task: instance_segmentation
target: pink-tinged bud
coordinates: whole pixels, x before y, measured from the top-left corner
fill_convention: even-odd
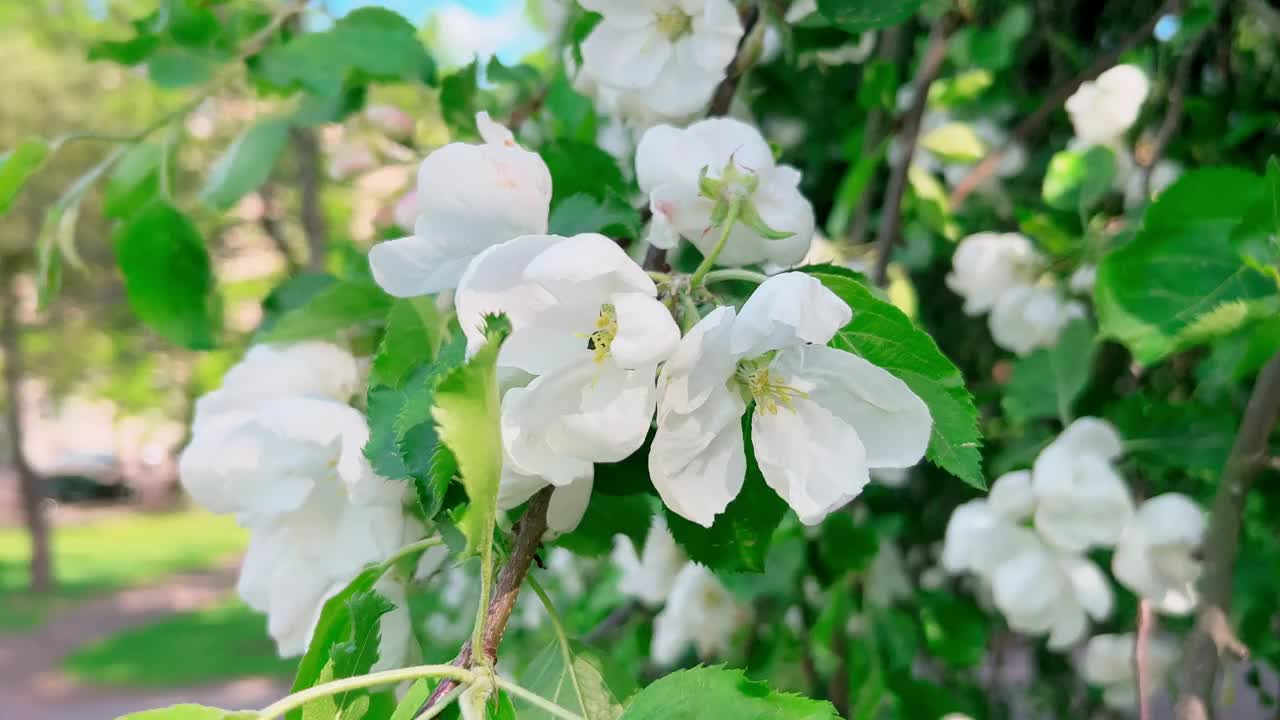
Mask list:
[[[334,148],[329,160],[329,176],[335,180],[343,180],[370,170],[377,166],[377,159],[369,148],[363,144],[349,143],[341,143]]]
[[[366,117],[374,127],[393,139],[404,140],[412,137],[415,130],[415,122],[409,114],[391,105],[376,105],[366,108],[365,113]]]
[[[397,226],[408,232],[413,232],[419,211],[418,206],[417,188],[414,187],[404,194],[395,204],[392,211],[393,220]]]

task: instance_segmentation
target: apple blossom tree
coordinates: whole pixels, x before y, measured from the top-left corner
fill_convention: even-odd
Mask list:
[[[967,0],[555,0],[533,4],[548,46],[523,62],[437,66],[433,43],[396,12],[368,6],[332,18],[303,0],[164,0],[126,36],[95,44],[90,58],[136,68],[183,99],[172,112],[132,135],[24,139],[0,161],[0,213],[50,154],[69,143],[103,144],[103,161],[68,189],[33,242],[41,301],[55,304],[64,265],[76,265],[74,219],[81,197],[99,183],[114,197],[112,243],[133,311],[159,336],[194,351],[226,343],[216,272],[200,226],[252,198],[296,191],[307,256],[273,292],[240,360],[196,403],[180,465],[182,486],[201,507],[232,515],[251,533],[237,591],[265,620],[281,656],[300,658],[290,695],[246,713],[187,705],[130,715],[139,720],[206,718],[421,720],[434,717],[599,719],[1057,717],[1167,710],[1186,720],[1234,714],[1222,688],[1243,674],[1257,704],[1274,704],[1280,557],[1275,490],[1253,480],[1273,471],[1280,390],[1280,162],[1274,160],[1277,14],[1262,2],[992,3]],[[321,201],[353,190],[351,180],[394,165],[413,169],[376,219],[377,241],[325,246],[340,214]],[[255,110],[213,162],[179,173],[188,119],[229,96],[248,97]],[[301,162],[300,188],[282,187],[272,175],[281,163]]]

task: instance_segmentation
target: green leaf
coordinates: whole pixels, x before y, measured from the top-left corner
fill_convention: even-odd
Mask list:
[[[113,240],[118,264],[123,275],[130,304],[140,318],[162,336],[174,343],[192,349],[208,349],[214,347],[220,328],[220,306],[209,256],[202,238],[190,220],[177,209],[160,200],[154,200],[114,231]]]
[[[440,438],[449,448],[457,461],[463,485],[470,500],[470,509],[465,518],[463,530],[468,539],[468,551],[475,551],[478,543],[487,537],[496,520],[496,503],[503,459],[500,425],[500,406],[496,374],[496,363],[499,347],[510,331],[510,324],[504,316],[489,317],[486,324],[487,343],[462,366],[449,372],[436,388],[432,415],[436,422]]]
[[[90,44],[86,57],[91,61],[102,60],[108,60],[127,66],[134,66],[146,60],[160,45],[160,38],[152,34],[144,33],[123,41],[102,41]]]
[[[271,47],[260,55],[256,70],[258,77],[275,86],[286,89],[301,87],[321,96],[332,97],[339,95],[346,80],[353,75],[376,80],[427,81],[434,73],[434,65],[418,37],[416,28],[399,14],[383,8],[365,7],[349,12],[325,31],[300,34],[285,44]]]
[[[395,300],[388,315],[384,334],[372,361],[369,384],[399,387],[414,368],[431,361],[437,353],[444,331],[444,321],[436,307],[434,298],[425,296],[417,298]]]
[[[269,177],[288,139],[289,121],[283,118],[269,118],[256,123],[245,130],[212,165],[204,187],[200,194],[202,201],[214,208],[225,210],[234,205],[240,198],[261,186]]]
[[[371,590],[354,594],[346,600],[351,629],[347,640],[333,645],[330,651],[330,660],[333,670],[333,680],[366,675],[379,657],[380,630],[381,618],[394,609],[395,605],[377,592]],[[334,698],[339,709],[348,707],[361,695],[367,695],[365,691],[343,693]]]
[[[194,704],[181,704],[165,708],[142,711],[122,716],[116,720],[251,720],[257,716],[257,712],[249,711],[231,711]]]
[[[837,26],[851,33],[858,33],[899,24],[912,17],[922,4],[924,0],[818,0],[818,9],[821,14]]]
[[[972,163],[982,158],[986,153],[986,147],[970,124],[956,122],[952,122],[930,131],[921,137],[920,142],[923,148],[940,156],[947,161],[963,163]]]
[[[1090,208],[1110,190],[1115,174],[1115,157],[1110,149],[1100,146],[1094,146],[1085,151],[1060,151],[1053,156],[1044,179],[1042,194],[1047,204],[1055,209],[1072,211],[1082,208]]]
[[[1236,431],[1239,413],[1230,407],[1200,402],[1175,402],[1151,393],[1139,393],[1119,400],[1105,409],[1103,416],[1114,424],[1124,439],[1126,458],[1143,468],[1143,472],[1172,471],[1199,474],[1215,478],[1226,462]]]
[[[925,642],[931,654],[957,669],[975,667],[986,657],[988,645],[988,621],[985,615],[971,600],[954,596],[943,592],[921,593],[919,617]]]
[[[1066,425],[1072,418],[1071,405],[1087,384],[1096,346],[1093,329],[1088,320],[1081,318],[1073,321],[1064,329],[1057,345],[1037,351],[1017,361],[1002,400],[1002,407],[1011,421],[1018,422],[1046,418],[1059,418]]]
[[[879,539],[873,527],[865,524],[855,524],[853,517],[846,513],[833,513],[825,519],[820,527],[818,546],[824,561],[829,568],[838,573],[851,571],[861,572],[869,568],[877,553],[879,546]]]
[[[820,280],[849,305],[853,312],[852,320],[833,337],[831,346],[851,352],[888,371],[903,380],[929,407],[934,425],[927,454],[928,459],[973,487],[985,489],[981,461],[978,413],[959,370],[939,349],[931,337],[917,326],[898,308],[874,296],[869,288],[845,270],[831,266],[812,266],[803,270]]]
[[[562,201],[575,195],[582,194],[603,201],[611,196],[624,197],[628,195],[628,185],[615,159],[594,144],[570,141],[557,141],[541,148],[540,152],[551,174],[553,191],[552,205],[556,206]]]
[[[148,74],[152,82],[158,87],[168,89],[182,88],[206,83],[212,78],[217,65],[207,53],[195,51],[180,47],[161,47],[149,56],[147,63]]]
[[[475,116],[479,106],[478,101],[479,65],[474,61],[446,76],[441,83],[440,104],[445,123],[455,136],[472,137],[476,133]]]
[[[836,192],[835,203],[827,221],[827,233],[829,237],[841,237],[847,234],[854,211],[858,205],[863,193],[881,164],[889,144],[888,140],[884,140],[871,152],[861,156],[851,165],[842,179]]]
[[[124,153],[123,147],[117,147],[102,160],[74,181],[60,197],[46,211],[44,222],[36,241],[36,274],[38,306],[45,309],[60,289],[62,260],[64,256],[74,265],[81,265],[74,249],[74,232],[80,204],[86,193],[93,185]]]
[[[50,145],[41,138],[30,137],[20,142],[16,148],[0,156],[0,217],[6,213],[27,181],[42,164],[50,152]]]
[[[1124,342],[1141,364],[1152,364],[1172,353],[1233,329],[1253,312],[1266,309],[1257,301],[1275,296],[1276,286],[1270,279],[1246,265],[1231,243],[1233,231],[1262,197],[1266,187],[1258,176],[1238,169],[1210,168],[1189,172],[1168,188],[1148,207],[1139,232],[1131,242],[1105,255],[1099,266],[1095,297],[1102,335]]]
[[[120,157],[108,179],[103,198],[103,214],[109,218],[123,219],[133,213],[158,193],[161,165],[165,155],[164,147],[160,143],[144,142],[131,147]]]
[[[427,678],[420,678],[413,683],[398,704],[389,720],[414,720],[417,716],[419,710],[432,693],[433,687]]]
[[[570,641],[570,666],[566,665],[563,651],[558,641],[553,641],[532,660],[520,679],[520,684],[525,688],[573,713],[579,714],[586,720],[613,720],[622,714],[622,706],[605,680],[604,661],[595,651],[576,641]],[[516,698],[513,704],[520,720],[554,720],[555,716],[542,709]]]
[[[751,441],[750,422],[751,412],[747,411],[742,420],[747,467],[743,488],[722,514],[716,517],[710,528],[691,522],[668,509],[666,513],[669,528],[673,536],[692,560],[719,572],[763,572],[773,534],[787,511],[787,504],[765,482],[755,459]]]
[[[716,666],[696,668],[674,672],[654,682],[635,696],[622,716],[623,720],[700,720],[710,717],[750,720],[838,720],[835,708],[828,703],[772,690],[766,683],[750,680],[742,670]]]
[[[614,537],[619,534],[629,537],[638,549],[642,547],[654,514],[654,509],[647,495],[610,495],[593,491],[582,520],[573,531],[559,537],[554,544],[565,547],[580,556],[595,557],[606,555],[612,550]]]
[[[331,652],[334,646],[350,640],[354,628],[349,600],[361,594],[369,593],[383,573],[383,567],[376,565],[365,569],[347,584],[345,588],[327,600],[322,608],[306,652],[300,660],[291,691],[296,692],[312,687],[323,682],[322,677],[327,673],[332,675]],[[291,720],[299,720],[302,716],[301,711],[295,710],[286,715]]]
[[[363,328],[381,323],[392,306],[392,299],[383,292],[377,284],[369,280],[358,279],[341,281],[330,285],[319,291],[304,304],[283,314],[263,337],[264,342],[291,342],[313,338],[331,338],[341,331],[353,328]]]
[[[639,237],[641,223],[639,212],[616,196],[610,195],[603,200],[581,192],[565,198],[556,205],[550,215],[549,232],[557,235],[570,236],[582,233],[597,233],[613,236]]]
[[[591,99],[575,91],[562,68],[555,74],[548,86],[544,107],[551,118],[553,130],[552,137],[583,142],[594,143],[597,136],[598,121],[594,105]]]
[[[213,12],[202,6],[195,0],[163,0],[162,5],[162,14],[166,19],[165,28],[169,36],[180,45],[196,47],[205,46],[212,42],[221,29],[218,18]]]

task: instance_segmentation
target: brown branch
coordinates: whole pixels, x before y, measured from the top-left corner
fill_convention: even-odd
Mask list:
[[[274,192],[272,184],[268,183],[263,185],[259,191],[263,204],[263,212],[258,224],[284,258],[289,273],[293,274],[299,269],[300,265],[286,236],[282,225],[276,214],[277,209],[274,204]]]
[[[483,637],[483,649],[489,660],[496,663],[497,651],[512,613],[521,588],[534,560],[535,555],[547,528],[547,514],[552,488],[548,487],[536,494],[530,501],[514,530],[515,540],[506,564],[499,574],[486,615]],[[418,712],[422,712],[436,703],[456,685],[455,681],[445,679],[441,681]],[[461,667],[470,666],[473,654],[471,643],[466,641],[451,664]]]
[[[903,120],[902,140],[903,152],[898,164],[892,168],[881,213],[881,218],[877,241],[877,258],[872,277],[875,284],[883,286],[886,280],[890,254],[901,224],[901,204],[905,191],[910,167],[918,143],[922,120],[928,100],[929,89],[938,76],[945,58],[949,38],[959,25],[960,17],[954,13],[947,13],[937,20],[932,27],[924,55],[919,64],[913,83],[914,99]]]
[[[756,60],[759,52],[749,52],[753,42],[753,34],[759,19],[759,8],[753,3],[742,14],[743,34],[734,57],[725,70],[725,77],[715,88],[707,116],[722,116],[728,113],[739,83],[744,74]]]
[[[1150,600],[1140,599],[1138,612],[1134,654],[1137,702],[1140,720],[1151,720],[1150,695],[1151,695],[1150,660],[1149,656],[1151,639],[1156,623],[1156,618]]]
[[[583,635],[582,641],[590,645],[612,636],[615,632],[627,623],[630,619],[643,611],[643,607],[637,601],[630,601],[614,610],[589,631]]]
[[[1115,65],[1123,54],[1149,37],[1162,16],[1178,12],[1182,6],[1183,0],[1168,0],[1151,17],[1114,47],[1098,54],[1094,62],[1084,70],[1053,90],[1042,102],[1039,107],[1018,125],[1006,143],[982,159],[956,186],[949,197],[950,205],[954,209],[964,203],[965,199],[994,173],[1007,153],[1017,145],[1026,143],[1042,130],[1051,116],[1082,84],[1093,80],[1103,72]]]
[[[864,187],[854,212],[847,236],[847,245],[852,246],[862,245],[869,227],[874,199],[869,187]],[[865,127],[861,149],[861,158],[875,152],[886,135],[888,122],[888,111],[881,105],[877,105],[868,115]],[[896,25],[882,32],[878,42],[877,61],[892,63],[897,67],[904,46],[902,25]],[[863,73],[860,66],[856,72]]]
[[[1280,353],[1276,353],[1267,363],[1258,375],[1212,504],[1206,538],[1203,545],[1204,571],[1201,583],[1202,607],[1199,618],[1185,645],[1180,676],[1178,701],[1175,712],[1178,720],[1193,720],[1204,715],[1211,706],[1220,655],[1224,649],[1238,653],[1242,647],[1231,632],[1226,616],[1230,609],[1235,562],[1238,550],[1244,507],[1253,479],[1265,464],[1268,439],[1280,414]]]
[[[324,177],[319,143],[314,128],[292,128],[291,139],[296,149],[299,161],[299,183],[301,187],[301,222],[308,249],[306,269],[321,273],[325,267],[328,239],[328,230],[321,199],[322,182]]]

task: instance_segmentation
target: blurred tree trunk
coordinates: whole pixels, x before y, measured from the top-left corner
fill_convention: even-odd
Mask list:
[[[308,249],[306,269],[312,272],[324,272],[328,246],[328,230],[321,199],[321,193],[324,176],[322,152],[315,131],[310,128],[294,128],[291,134],[299,164],[299,183],[301,187],[301,221]]]
[[[49,524],[45,515],[43,483],[28,462],[24,450],[20,386],[24,370],[21,350],[18,311],[19,299],[16,284],[16,269],[0,260],[0,352],[4,359],[5,418],[7,434],[12,444],[13,464],[18,478],[22,509],[31,540],[30,586],[33,591],[44,592],[51,590],[54,583]]]

